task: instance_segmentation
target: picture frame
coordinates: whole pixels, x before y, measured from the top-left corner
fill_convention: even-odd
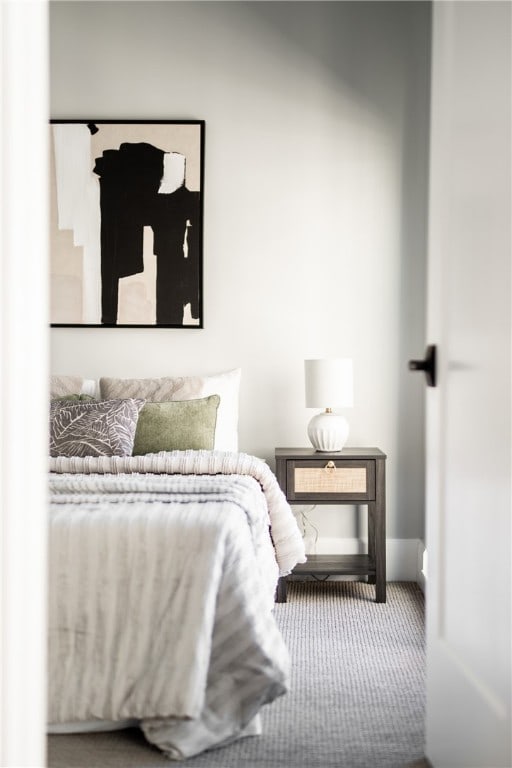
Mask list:
[[[205,120],[78,120],[50,119],[50,326],[55,327],[126,327],[203,328],[203,233]]]

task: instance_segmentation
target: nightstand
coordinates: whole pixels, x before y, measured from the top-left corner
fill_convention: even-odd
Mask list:
[[[329,453],[319,452],[311,448],[277,448],[275,452],[277,480],[290,504],[352,504],[365,504],[368,509],[368,554],[340,555],[308,555],[306,563],[296,565],[292,575],[330,576],[337,575],[368,576],[368,582],[375,585],[376,603],[386,602],[386,550],[385,527],[385,467],[386,455],[378,448],[345,448],[341,451]],[[286,602],[286,576],[279,579],[276,602]]]

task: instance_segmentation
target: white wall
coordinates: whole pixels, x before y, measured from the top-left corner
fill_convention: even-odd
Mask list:
[[[303,407],[303,359],[318,356],[352,356],[355,368],[355,407],[349,414],[352,445],[376,445],[388,453],[388,536],[398,539],[423,537],[423,381],[407,372],[407,360],[423,353],[430,18],[429,3],[375,2],[54,2],[51,6],[51,114],[52,118],[206,119],[204,283],[204,329],[53,329],[51,335],[51,370],[87,376],[152,376],[220,371],[239,366],[243,371],[240,410],[240,448],[272,461],[274,446],[307,445],[306,424],[313,413]],[[357,519],[322,510],[322,532],[334,537],[357,535]]]

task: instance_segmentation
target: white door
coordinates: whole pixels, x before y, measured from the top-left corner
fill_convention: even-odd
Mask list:
[[[438,346],[438,387],[427,389],[427,539],[428,562],[427,618],[427,756],[435,768],[511,768],[511,372],[511,3],[509,2],[436,2],[433,9],[430,220],[429,225],[429,297],[428,342]]]

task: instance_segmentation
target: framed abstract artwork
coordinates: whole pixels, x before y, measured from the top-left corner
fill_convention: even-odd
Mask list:
[[[184,121],[50,120],[50,163],[50,323],[56,327],[77,326],[203,328],[202,274],[203,248],[204,142],[205,123],[201,120]]]

